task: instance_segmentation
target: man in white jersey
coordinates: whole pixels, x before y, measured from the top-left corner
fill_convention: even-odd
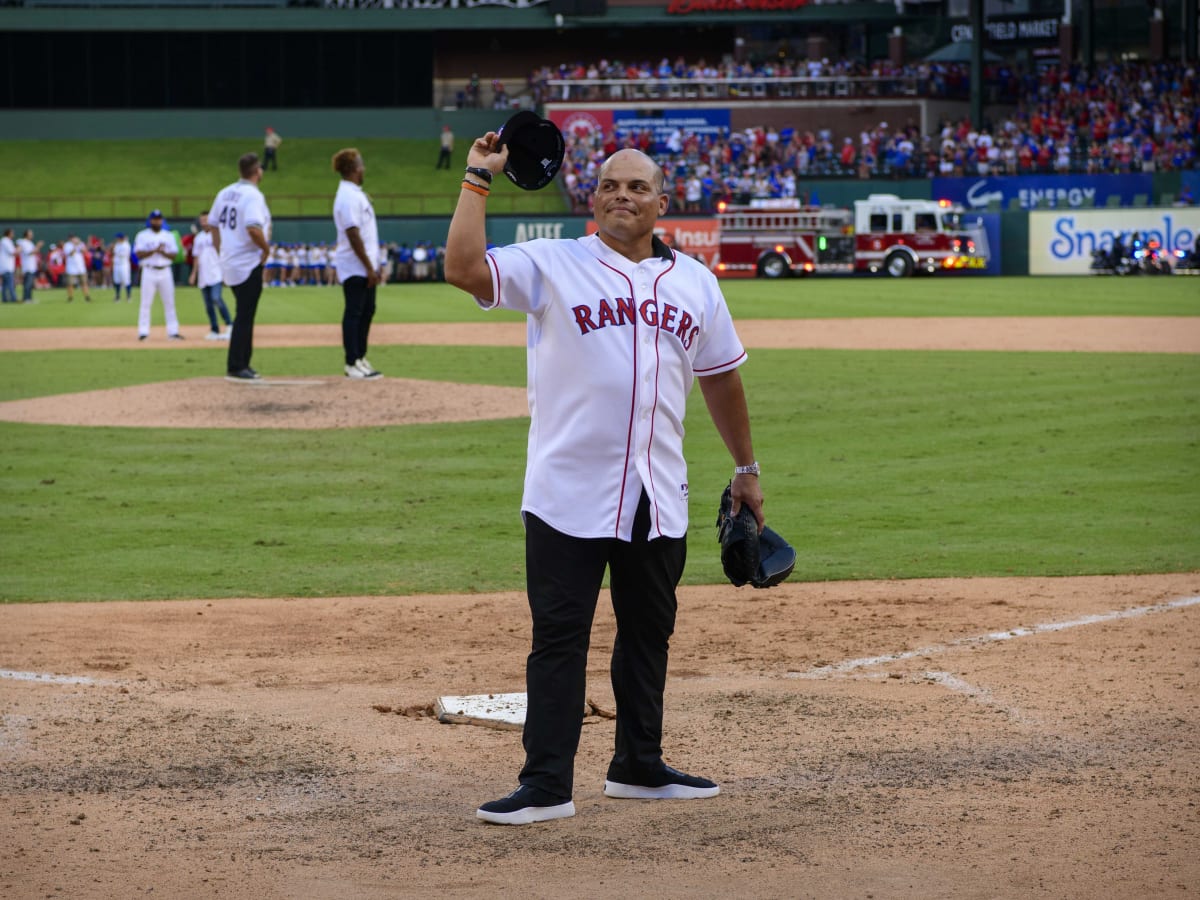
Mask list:
[[[518,825],[573,815],[573,768],[581,727],[588,645],[594,609],[606,567],[618,629],[610,673],[617,706],[615,748],[603,790],[609,798],[696,799],[717,795],[719,786],[665,765],[661,744],[668,643],[675,623],[676,593],[686,554],[688,482],[682,439],[687,395],[697,376],[710,414],[736,465],[732,486],[735,512],[747,504],[762,527],[762,504],[745,397],[738,368],[747,358],[715,278],[703,264],[670,250],[652,232],[668,204],[664,172],[651,158],[632,148],[618,151],[601,167],[593,206],[599,233],[576,240],[537,240],[486,250],[485,207],[492,175],[503,170],[510,150],[492,132],[475,141],[446,244],[445,280],[471,294],[481,307],[517,309],[527,315],[527,364],[531,423],[522,511],[526,534],[527,589],[534,633],[527,668],[528,707],[523,740],[526,756],[517,791],[476,811],[485,822]]]
[[[67,289],[67,302],[72,302],[74,298],[74,287],[81,287],[85,301],[91,302],[87,273],[88,254],[84,243],[76,234],[70,234],[62,247],[65,263],[65,277]]]
[[[219,233],[216,227],[209,224],[208,212],[199,215],[199,231],[194,237],[192,246],[193,266],[188,282],[200,288],[211,330],[206,336],[207,340],[229,340],[232,320],[228,309],[221,295],[222,277],[218,245]],[[218,314],[227,327],[224,332],[220,331]]]
[[[271,217],[264,197],[258,186],[264,174],[256,153],[247,153],[238,160],[239,179],[219,192],[209,211],[210,221],[215,219],[219,234],[214,240],[218,242],[222,272],[235,297],[236,307],[227,359],[227,379],[240,382],[257,380],[260,376],[250,365],[253,349],[253,333],[255,317],[263,286],[263,266],[270,254]]]
[[[12,228],[6,228],[0,238],[0,297],[3,303],[18,303],[15,289],[15,278],[17,249]]]
[[[131,262],[132,246],[127,237],[122,233],[117,233],[112,248],[112,277],[115,294],[113,302],[119,302],[121,298],[121,288],[124,287],[127,302],[131,299],[132,267]]]
[[[21,266],[23,290],[22,295],[22,301],[26,303],[34,303],[33,293],[40,262],[40,251],[44,245],[43,241],[33,242],[34,232],[28,228],[16,243]]]
[[[152,305],[156,294],[161,296],[164,309],[168,340],[182,340],[175,304],[175,288],[172,266],[179,249],[174,234],[164,228],[163,215],[159,209],[150,211],[147,227],[135,235],[133,249],[139,259],[140,281],[140,304],[138,322],[138,340],[145,341],[150,334]]]
[[[365,170],[361,154],[354,147],[338,151],[332,158],[332,167],[341,177],[333,205],[333,217],[337,231],[336,266],[344,297],[342,328],[345,375],[353,379],[371,379],[380,377],[380,373],[372,367],[366,358],[369,331],[376,308],[376,288],[380,281],[379,243],[376,218],[370,199],[362,187]]]

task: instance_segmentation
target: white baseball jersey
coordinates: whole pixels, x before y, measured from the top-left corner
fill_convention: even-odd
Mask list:
[[[209,232],[202,230],[196,234],[193,241],[192,252],[197,268],[197,286],[202,288],[222,283],[222,272],[220,256],[214,245],[213,238]]]
[[[121,267],[128,269],[131,261],[132,245],[126,240],[119,240],[112,246],[112,260],[114,269]]]
[[[38,254],[36,244],[28,238],[23,237],[17,240],[17,246],[20,256],[22,272],[36,272],[38,268]]]
[[[179,250],[173,233],[163,229],[156,231],[150,228],[145,228],[137,233],[134,240],[133,248],[139,258],[139,265],[141,269],[165,269],[171,266]],[[162,247],[162,253],[153,253],[154,249]]]
[[[262,249],[248,236],[247,227],[258,226],[268,241],[270,240],[271,218],[265,199],[261,191],[249,181],[239,180],[220,191],[210,208],[210,223],[219,225],[221,239],[220,259],[225,282],[232,286],[244,283],[262,260]]]
[[[356,227],[368,257],[374,269],[378,269],[380,264],[378,233],[375,215],[369,198],[361,186],[343,179],[339,185],[333,207],[333,216],[337,231],[335,258],[339,281],[343,282],[351,277],[367,277],[367,270],[354,252],[346,234],[347,228]]]
[[[87,271],[87,258],[85,252],[85,246],[81,240],[67,240],[62,247],[65,259],[65,274],[70,275],[85,275]]]
[[[683,448],[685,404],[695,376],[720,374],[740,366],[747,358],[714,275],[702,263],[673,252],[655,238],[656,255],[637,264],[607,247],[596,234],[576,240],[536,240],[487,251],[495,301],[476,300],[484,308],[502,307],[527,313],[528,394],[531,418],[522,509],[535,514],[557,530],[576,537],[631,539],[635,511],[643,488],[650,500],[650,536],[684,537],[687,529],[688,480]]]
[[[0,237],[0,273],[11,273],[15,272],[16,266],[16,245],[12,238],[5,235]]]

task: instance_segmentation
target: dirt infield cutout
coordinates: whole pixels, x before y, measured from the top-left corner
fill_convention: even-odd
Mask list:
[[[0,420],[59,425],[176,428],[239,428],[326,429],[468,421],[529,416],[525,388],[388,378],[360,381],[343,378],[277,378],[249,384],[234,384],[216,376],[58,395],[0,403]]]

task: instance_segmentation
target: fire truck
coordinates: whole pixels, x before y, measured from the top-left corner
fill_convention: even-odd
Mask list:
[[[847,208],[802,206],[795,200],[768,199],[752,201],[747,205],[719,205],[720,253],[715,270],[720,277],[758,277],[775,279],[792,275],[867,272],[902,277],[914,274],[985,268],[988,261],[988,245],[982,222],[967,225],[964,218],[965,209],[948,201],[906,200],[892,194],[872,194],[865,200],[855,201],[853,211]]]

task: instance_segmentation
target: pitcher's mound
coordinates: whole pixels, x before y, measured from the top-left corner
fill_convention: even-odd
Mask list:
[[[60,425],[172,428],[277,428],[314,429],[470,421],[528,416],[526,388],[387,378],[360,381],[343,378],[278,377],[249,383],[231,383],[222,378],[202,378],[58,395],[0,403],[0,420]]]

